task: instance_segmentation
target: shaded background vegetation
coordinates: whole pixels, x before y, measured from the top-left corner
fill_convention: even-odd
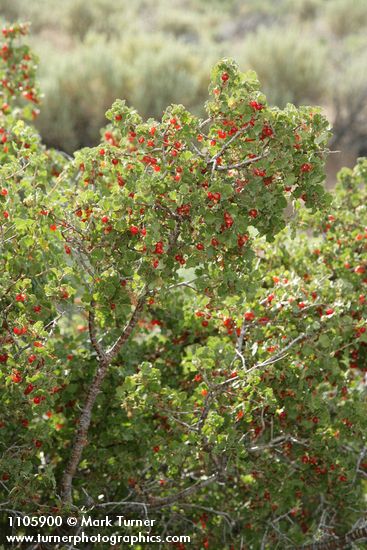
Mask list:
[[[310,103],[322,105],[334,126],[333,148],[343,152],[332,157],[331,173],[341,165],[354,163],[356,157],[367,153],[367,0],[62,0],[0,0],[0,16],[4,21],[25,20],[32,22],[31,44],[40,58],[40,73],[44,99],[42,110],[37,124],[47,145],[70,152],[98,141],[100,128],[105,124],[104,113],[116,97],[124,98],[145,117],[159,117],[166,105],[172,102],[181,103],[197,113],[206,97],[210,66],[222,56],[233,56],[243,69],[252,68],[256,70],[271,103],[283,106],[288,102],[298,104]]]

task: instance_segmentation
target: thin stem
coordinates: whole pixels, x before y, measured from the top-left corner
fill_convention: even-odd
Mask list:
[[[92,344],[95,348],[99,357],[99,365],[96,374],[88,392],[86,401],[79,419],[78,428],[74,441],[72,445],[71,454],[63,475],[61,483],[61,498],[64,503],[72,503],[72,483],[79,465],[84,447],[87,445],[87,438],[92,416],[92,411],[103,381],[108,371],[109,366],[131,334],[138,320],[140,314],[144,306],[147,295],[145,292],[138,301],[130,319],[124,329],[121,335],[109,351],[105,353],[102,349],[96,338],[93,307],[89,317],[90,333]]]

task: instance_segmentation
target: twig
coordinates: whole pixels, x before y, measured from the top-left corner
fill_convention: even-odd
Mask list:
[[[97,372],[91,385],[79,420],[78,429],[73,443],[70,457],[62,478],[61,487],[61,498],[64,503],[72,503],[72,482],[81,458],[82,452],[87,443],[87,436],[90,426],[93,407],[97,397],[100,392],[101,385],[107,373],[109,366],[131,334],[137,322],[146,300],[147,294],[145,293],[140,298],[129,320],[122,333],[110,350],[101,355]],[[97,344],[96,337],[92,327],[92,336],[95,344]]]
[[[359,528],[353,529],[346,534],[339,537],[328,537],[320,541],[307,544],[297,547],[292,547],[293,550],[341,550],[345,549],[355,542],[361,542],[367,540],[367,524],[363,525],[365,526]]]
[[[98,340],[96,331],[95,320],[95,312],[96,304],[93,298],[91,301],[88,319],[88,324],[90,339],[92,345],[95,350],[100,361],[104,362],[106,358],[106,354]]]
[[[286,356],[288,350],[300,341],[308,337],[309,335],[303,333],[293,340],[284,348],[272,357],[261,363],[258,363],[246,371],[246,374],[249,374],[255,370],[262,367],[267,366],[276,362],[282,359]],[[220,383],[216,388],[224,387],[241,378],[237,375],[230,378]]]
[[[234,169],[239,169],[256,162],[266,157],[266,154],[264,154],[259,156],[237,163],[225,166],[221,165],[216,165],[216,170],[221,171],[226,171]]]

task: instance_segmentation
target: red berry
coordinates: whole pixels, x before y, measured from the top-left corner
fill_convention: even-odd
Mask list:
[[[309,163],[305,163],[303,164],[302,164],[301,168],[301,172],[304,173],[310,172],[312,169],[312,165]]]
[[[15,371],[11,377],[11,378],[14,383],[20,383],[22,380],[22,378],[19,372]]]
[[[255,176],[264,177],[266,176],[266,170],[262,170],[257,168],[254,168],[253,173]]]
[[[224,216],[225,224],[227,228],[229,228],[233,225],[234,221],[230,214],[229,214],[226,212],[225,211]]]
[[[264,125],[262,131],[261,135],[261,139],[264,139],[266,137],[271,137],[273,134],[273,132],[272,128],[267,125]]]
[[[137,226],[131,225],[129,229],[131,234],[133,235],[137,235],[139,232],[139,228]]]
[[[237,239],[237,243],[239,248],[243,247],[245,245],[249,239],[248,235],[238,235]]]
[[[163,254],[164,252],[163,247],[163,243],[164,242],[160,241],[156,243],[154,253],[157,254]]]
[[[261,111],[264,107],[264,106],[256,101],[250,101],[249,105],[256,111]]]
[[[247,321],[251,321],[255,319],[255,314],[252,312],[246,312],[244,315],[245,320]]]
[[[29,394],[33,391],[34,387],[34,385],[30,384],[25,388],[24,393],[24,395],[28,395]]]

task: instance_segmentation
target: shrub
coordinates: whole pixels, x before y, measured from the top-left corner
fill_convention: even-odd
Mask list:
[[[343,37],[349,34],[360,32],[367,24],[367,8],[365,0],[352,0],[348,2],[344,0],[331,0],[325,4],[324,13],[331,30],[337,37]]]
[[[367,77],[364,68],[367,62],[367,56],[363,45],[358,48],[353,47],[349,54],[342,58],[336,58],[335,63],[338,63],[343,69],[343,78],[341,79],[336,77],[335,72],[330,78],[329,88],[333,90],[332,99],[335,115],[334,124],[334,133],[332,144],[334,147],[346,146],[350,148],[363,148],[367,135],[367,129],[366,118],[367,110],[366,106],[367,98]]]
[[[0,77],[12,76],[3,90],[9,102],[1,114],[0,189],[0,357],[1,501],[6,515],[2,528],[6,541],[10,519],[25,514],[99,518],[121,507],[126,518],[153,513],[162,531],[190,534],[196,547],[237,549],[245,540],[249,549],[285,547],[323,550],[365,540],[366,417],[365,413],[366,331],[366,198],[367,160],[341,173],[334,209],[322,185],[330,125],[315,107],[270,108],[253,72],[241,73],[234,61],[222,60],[212,70],[205,121],[178,105],[168,106],[160,120],[146,120],[120,99],[107,112],[108,123],[99,146],[76,151],[72,160],[44,147],[36,130],[22,119],[27,112],[17,101],[38,102],[34,57],[16,41],[25,32],[22,26],[5,32],[7,48],[1,50]],[[284,210],[292,201],[296,218],[288,229]],[[78,537],[78,532],[64,525],[62,534]],[[87,548],[104,548],[106,544],[89,541]],[[102,525],[98,532],[107,537],[112,531]]]
[[[133,5],[125,0],[112,1],[110,0],[96,0],[87,3],[82,0],[72,1],[66,15],[67,25],[67,29],[72,36],[82,40],[90,33],[95,34],[101,34],[107,38],[117,37],[125,34],[127,32],[133,32],[134,19],[132,16],[139,7],[139,1],[137,6]]]
[[[53,66],[53,71],[48,71],[43,80],[44,98],[43,102],[44,108],[38,121],[38,127],[45,137],[47,144],[71,152],[75,149],[98,141],[99,130],[105,121],[104,113],[115,97],[123,97],[131,104],[133,99],[145,119],[151,116],[161,116],[166,104],[171,102],[186,103],[195,111],[199,109],[205,93],[207,77],[205,66],[209,67],[209,60],[201,62],[194,56],[190,47],[180,45],[173,39],[169,39],[170,46],[160,38],[154,39],[139,38],[128,36],[123,42],[108,41],[99,36],[89,35],[80,49],[73,51],[61,63],[57,61],[57,53],[52,51],[47,64]]]
[[[44,133],[47,143],[51,146],[55,146],[69,152],[98,140],[99,130],[105,121],[104,112],[119,93],[125,97],[129,95],[129,79],[126,67],[118,57],[112,54],[114,47],[101,37],[91,35],[81,49],[72,52],[62,63],[57,62],[57,52],[50,52],[48,63],[53,67],[53,71],[48,71],[43,80],[44,96],[44,108],[38,121],[38,128]]]
[[[313,36],[306,33],[300,33],[299,29],[293,28],[286,29],[277,26],[273,28],[263,28],[248,37],[244,44],[242,56],[246,64],[255,69],[263,83],[267,94],[271,102],[284,105],[288,102],[299,104],[311,101],[319,101],[323,94],[326,68],[326,50]]]

